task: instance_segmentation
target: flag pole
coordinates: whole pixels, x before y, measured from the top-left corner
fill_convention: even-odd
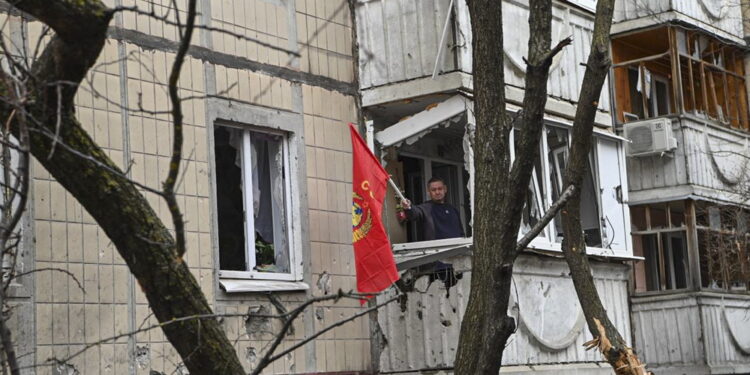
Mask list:
[[[395,183],[391,177],[390,175],[388,180],[394,190],[398,196],[402,201],[406,199],[399,188]]]

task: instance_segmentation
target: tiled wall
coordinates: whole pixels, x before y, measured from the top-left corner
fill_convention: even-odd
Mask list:
[[[191,58],[186,59],[180,83],[182,97],[196,97],[183,103],[185,115],[182,182],[178,189],[178,199],[186,221],[188,249],[186,259],[209,301],[219,313],[244,313],[251,307],[262,305],[276,312],[264,294],[227,295],[217,288],[212,231],[211,177],[208,140],[211,124],[206,124],[206,92],[230,100],[301,114],[304,124],[306,180],[299,183],[307,189],[308,223],[304,257],[309,291],[278,294],[288,310],[313,295],[356,288],[350,230],[351,174],[351,151],[347,123],[358,121],[355,97],[312,84],[307,85],[268,73]],[[155,323],[142,293],[109,239],[77,202],[35,162],[33,193],[34,267],[67,270],[82,282],[83,292],[72,278],[60,271],[41,271],[34,276],[35,358],[40,363],[52,357],[63,358],[96,341]],[[138,40],[109,39],[94,71],[76,96],[78,119],[110,157],[140,183],[158,189],[166,175],[172,140],[166,84],[174,53],[168,49],[144,49]],[[195,45],[238,58],[349,83],[353,80],[351,18],[346,0],[225,0],[199,4],[199,12],[210,10],[210,26],[225,29],[285,50],[297,44],[301,57],[222,33],[199,30],[193,40]],[[151,369],[171,374],[181,361],[160,330],[153,330],[93,347],[69,362],[82,374],[148,374]],[[323,372],[367,370],[370,366],[369,323],[365,317],[335,329],[274,364],[267,373]],[[362,310],[357,301],[346,301],[331,305],[316,305],[301,317],[280,350],[321,328]],[[250,370],[270,340],[270,334],[247,334],[243,318],[225,318],[224,326],[244,365]],[[152,36],[165,45],[176,39],[176,29],[131,12],[123,12],[112,25]],[[171,228],[171,219],[162,198],[143,192],[163,222]],[[123,0],[116,3],[161,11],[172,0],[146,1]],[[28,23],[29,45],[33,47],[42,27],[37,23]],[[318,281],[325,274],[331,282],[321,288]],[[49,367],[37,369],[37,373],[50,373]]]

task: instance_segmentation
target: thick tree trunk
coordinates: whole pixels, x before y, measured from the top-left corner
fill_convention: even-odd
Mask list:
[[[586,253],[586,246],[581,225],[580,207],[581,197],[581,188],[584,177],[588,171],[588,158],[592,145],[593,126],[601,91],[610,66],[609,53],[609,32],[612,19],[614,0],[599,0],[597,4],[597,12],[590,53],[579,98],[573,130],[569,157],[564,178],[564,186],[574,185],[576,189],[562,211],[562,221],[564,236],[562,248],[571,272],[572,279],[590,331],[596,339],[590,345],[597,346],[618,374],[642,374],[645,370],[625,342],[609,318],[596,289]]]
[[[98,223],[112,241],[136,278],[158,320],[168,324],[172,319],[213,314],[198,284],[176,249],[174,239],[133,183],[126,179],[119,169],[94,142],[75,119],[73,101],[78,85],[96,60],[101,51],[112,14],[101,2],[92,0],[77,1],[71,0],[49,1],[34,0],[13,2],[13,5],[52,27],[56,34],[34,65],[29,90],[33,95],[26,109],[31,125],[31,152],[56,180],[76,198]],[[163,326],[164,333],[183,359],[189,371],[194,374],[244,374],[243,370],[232,346],[214,318],[186,320]],[[4,105],[0,110],[6,120],[12,109]]]
[[[475,159],[475,199],[476,205],[471,290],[467,307],[462,323],[455,368],[456,374],[497,374],[501,365],[503,352],[508,339],[515,330],[515,320],[507,314],[514,260],[518,255],[516,248],[521,214],[533,167],[533,161],[537,154],[547,96],[546,85],[552,58],[556,52],[550,50],[551,28],[551,0],[530,0],[530,28],[535,31],[529,41],[529,53],[523,111],[516,125],[521,131],[517,154],[523,156],[516,159],[511,167],[509,135],[514,125],[507,119],[504,92],[502,2],[493,0],[473,0],[468,2],[472,22],[473,46],[474,105],[477,128],[474,147]]]

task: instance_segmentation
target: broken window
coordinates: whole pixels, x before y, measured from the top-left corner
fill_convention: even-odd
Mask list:
[[[739,291],[750,291],[750,238],[747,225],[748,212],[742,208],[730,206],[719,206],[711,204],[699,204],[697,211],[702,214],[698,224],[698,243],[701,262],[701,283],[703,288]]]
[[[255,277],[279,279],[273,275],[291,274],[292,261],[290,257],[288,202],[288,179],[286,134],[239,127],[216,125],[214,129],[219,245],[219,258],[221,270],[257,273]]]
[[[427,182],[434,177],[442,179],[445,183],[447,190],[445,201],[458,209],[464,233],[469,233],[467,226],[471,217],[468,191],[467,186],[469,175],[464,165],[464,153],[461,147],[463,134],[461,129],[464,124],[457,123],[445,128],[437,128],[411,145],[406,144],[396,149],[396,163],[389,161],[386,167],[387,169],[395,167],[403,173],[403,187],[405,195],[411,200],[414,206],[431,200],[427,191]],[[424,241],[423,221],[406,221],[406,238],[404,242],[411,242]]]
[[[543,153],[543,143],[539,141],[540,150],[534,161],[534,167],[525,199],[520,228],[520,235],[523,235],[530,231],[532,227],[536,225],[541,219],[544,214],[545,200],[545,191],[541,153]],[[519,129],[514,129],[514,151],[517,146],[520,133]],[[547,237],[544,230],[537,235],[537,237]]]
[[[470,175],[472,155],[469,137],[471,125],[468,121],[467,100],[461,95],[455,95],[446,99],[442,94],[396,104],[387,111],[379,113],[378,122],[392,125],[381,128],[374,135],[380,147],[385,169],[414,206],[430,201],[427,183],[434,177],[443,180],[447,189],[444,202],[456,208],[460,220],[461,232],[467,237],[471,237],[471,214]],[[384,222],[394,249],[416,248],[423,245],[407,246],[407,243],[425,241],[433,233],[429,229],[425,231],[426,222],[431,221],[423,217],[407,219],[408,215],[400,207],[400,198],[395,197],[395,205],[385,204]],[[388,201],[396,195],[389,187]],[[456,216],[450,215],[451,229],[455,229],[452,225]],[[455,230],[442,239],[453,238]],[[446,206],[446,213],[452,210]]]
[[[584,178],[581,188],[581,196],[586,198],[582,198],[580,208],[581,222],[587,246],[602,247],[601,224],[599,209],[599,184],[596,175],[596,169],[595,154],[593,149],[588,160],[587,173]],[[569,149],[569,131],[565,128],[553,126],[546,126],[547,154],[549,166],[549,176],[551,184],[551,194],[552,202],[556,201],[564,189],[563,180]],[[555,231],[554,236],[556,242],[562,242],[563,236],[561,216],[559,212],[553,220]]]
[[[617,123],[624,123],[673,114],[691,114],[715,120],[735,128],[748,129],[747,96],[745,89],[743,58],[744,54],[740,48],[726,43],[705,33],[674,26],[664,26],[657,28],[616,37],[612,41],[613,68],[616,114]]]
[[[684,203],[680,201],[631,207],[633,230],[634,255],[644,257],[644,262],[637,262],[634,266],[635,292],[675,290],[689,288],[689,269],[687,239],[687,232],[685,228],[685,218]]]

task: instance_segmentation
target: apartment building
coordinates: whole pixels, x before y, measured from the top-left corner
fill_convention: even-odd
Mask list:
[[[612,91],[615,125],[629,139],[627,164],[634,254],[646,260],[634,263],[631,304],[634,344],[642,359],[654,371],[667,374],[712,374],[745,373],[750,371],[750,322],[746,315],[750,282],[747,234],[747,184],[748,140],[747,29],[743,29],[744,4],[739,1],[700,1],[617,1],[612,33]]]
[[[385,218],[398,266],[409,289],[405,302],[379,310],[373,346],[378,371],[417,373],[453,367],[461,320],[468,299],[471,273],[471,225],[473,194],[472,138],[474,133],[471,32],[468,10],[464,1],[436,0],[374,0],[356,2],[357,40],[359,44],[359,82],[368,135],[376,152],[408,198],[418,203],[427,199],[426,182],[438,176],[448,184],[448,201],[459,208],[467,238],[424,241],[417,225],[397,221],[393,191],[388,194]],[[555,220],[532,243],[528,252],[516,261],[511,307],[519,327],[504,352],[503,373],[535,372],[562,374],[603,374],[612,372],[597,352],[586,352],[581,344],[591,338],[559,248],[563,236],[559,220]],[[605,93],[600,100],[588,175],[584,183],[584,196],[592,197],[581,205],[588,253],[592,255],[595,280],[611,317],[621,332],[629,332],[628,281],[632,251],[630,234],[624,138],[615,134],[610,97]],[[528,231],[560,193],[573,118],[592,33],[594,1],[558,1],[553,5],[553,45],[563,37],[573,36],[573,43],[553,62],[548,87],[549,96],[545,114],[545,127],[522,219],[521,235]],[[528,1],[504,1],[503,14],[506,37],[504,44],[506,88],[510,114],[519,111],[523,92],[528,30]]]
[[[368,320],[360,319],[333,330],[275,362],[266,373],[425,373],[452,369],[471,278],[474,119],[470,19],[464,0],[201,0],[199,23],[233,33],[199,29],[179,83],[186,115],[183,179],[177,192],[187,225],[188,251],[185,258],[215,311],[220,314],[279,313],[313,296],[356,288],[350,230],[351,152],[346,123],[359,123],[367,141],[408,197],[416,203],[427,199],[426,182],[436,176],[448,183],[448,201],[459,209],[466,238],[425,241],[418,225],[398,221],[395,194],[389,190],[383,216],[408,293],[402,303],[393,303]],[[739,0],[654,1],[618,0],[612,32],[612,71],[599,103],[588,175],[584,182],[583,226],[596,282],[612,320],[651,369],[666,373],[738,373],[750,371],[750,320],[746,317],[750,268],[747,249],[746,160],[749,128],[745,59],[746,45]],[[176,354],[159,329],[107,341],[65,361],[86,345],[155,323],[143,294],[119,254],[93,219],[39,164],[33,164],[33,197],[24,225],[20,271],[39,270],[16,280],[10,288],[14,335],[25,374],[120,374],[185,373]],[[96,141],[137,182],[158,189],[165,177],[172,143],[165,83],[177,45],[177,28],[146,15],[125,11],[116,14],[101,58],[76,97],[77,116]],[[511,306],[519,328],[506,348],[502,373],[611,374],[598,352],[582,350],[590,337],[560,249],[562,230],[556,218],[532,243],[516,264]],[[572,124],[592,32],[595,0],[558,0],[553,7],[553,43],[569,35],[575,41],[556,58],[551,69],[543,135],[523,214],[520,237],[534,225],[560,192]],[[528,34],[528,0],[504,0],[504,27],[514,33],[504,43],[506,91],[509,114],[521,110]],[[247,370],[257,364],[280,322],[225,317],[222,324]],[[336,321],[363,310],[357,301],[322,304],[303,314],[281,346],[282,350]],[[4,5],[1,26],[19,55],[30,58],[39,39],[48,40],[41,23]],[[134,6],[165,15],[172,1],[107,0],[109,6]],[[165,223],[172,223],[165,203],[158,196],[143,192]]]

